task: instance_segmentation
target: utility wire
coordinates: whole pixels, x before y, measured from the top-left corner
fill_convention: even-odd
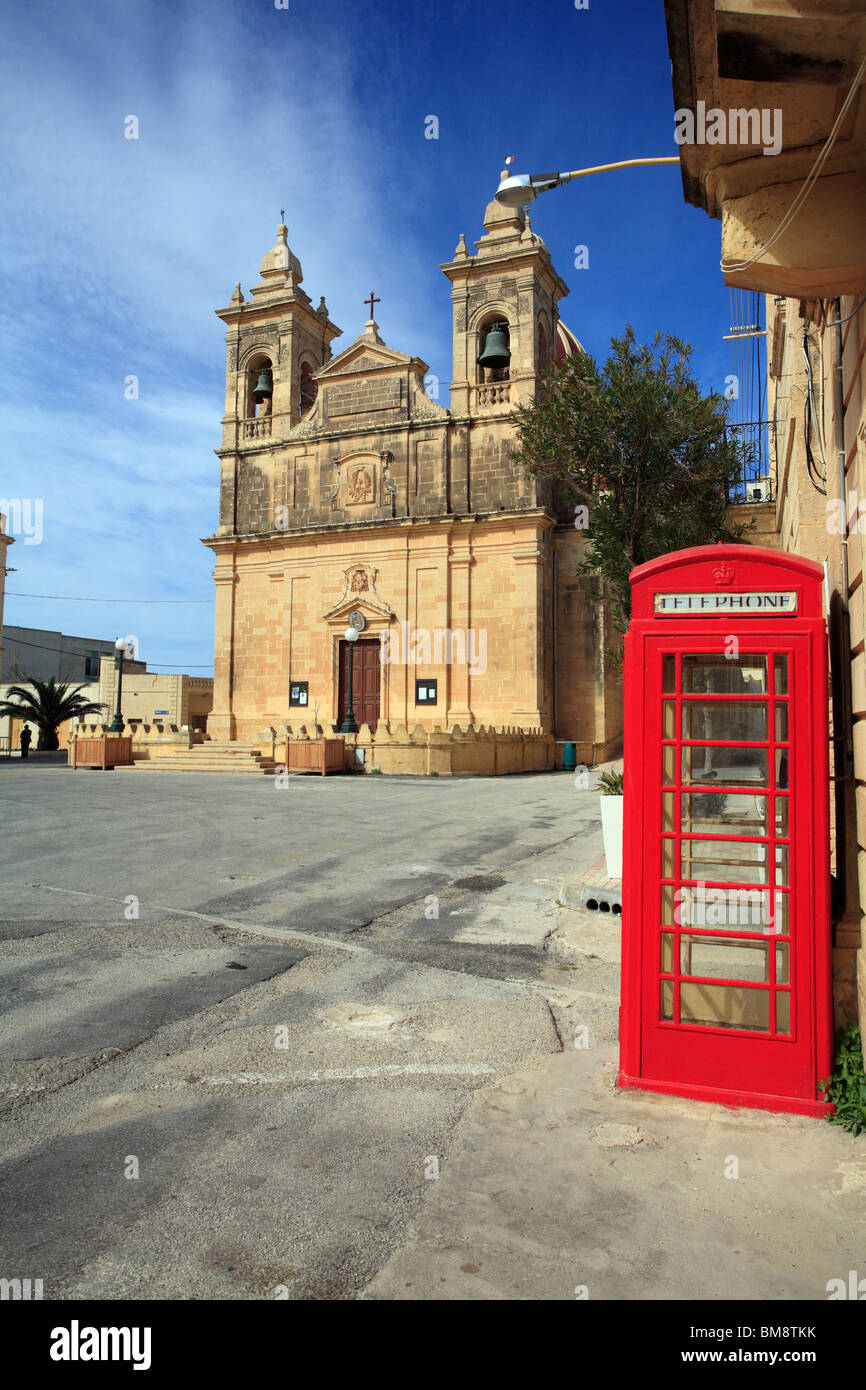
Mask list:
[[[813,376],[810,352],[810,344],[808,331],[804,329],[802,349],[806,368],[807,386],[804,403],[804,436],[808,476],[815,490],[823,495],[827,496],[827,467],[821,428],[814,397]],[[813,426],[818,443],[824,474],[819,473],[811,450],[811,441]]]
[[[845,317],[838,320],[830,321],[825,320],[825,325],[830,328],[840,326],[853,318],[866,303],[866,295],[852,312]]]
[[[35,594],[6,590],[7,596],[25,597],[61,601],[74,601],[100,603],[165,605],[170,604],[211,604],[214,599],[200,600],[163,600],[141,599],[91,598],[87,597]]]
[[[6,645],[11,649],[22,646],[66,656],[84,658],[88,655],[105,656],[111,656],[111,653],[95,651],[91,653],[71,651],[67,649],[50,647],[7,635],[10,624],[3,630],[7,633],[6,640]],[[173,663],[149,662],[152,667],[174,668],[182,671],[199,669],[210,670],[213,663],[200,666],[196,666],[180,663]],[[148,671],[136,674],[147,675]]]
[[[804,203],[821,172],[834,144],[866,69],[866,57],[863,57],[851,87],[842,105],[828,137],[809,174],[785,215],[765,246],[746,261],[738,262],[719,262],[724,272],[742,271],[764,258],[784,233]]]

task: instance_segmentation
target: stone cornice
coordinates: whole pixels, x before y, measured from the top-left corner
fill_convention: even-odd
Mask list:
[[[565,298],[570,292],[568,286],[555,269],[548,248],[537,243],[506,249],[501,252],[475,256],[460,260],[439,264],[443,274],[450,280],[455,291],[461,291],[466,283],[473,280],[501,276],[507,268],[519,274],[531,262],[534,273],[550,284],[556,299]]]
[[[299,317],[307,321],[307,325],[320,336],[324,334],[330,340],[342,335],[342,330],[328,318],[319,315],[313,308],[310,298],[301,290],[292,295],[281,296],[264,302],[246,301],[242,304],[215,310],[215,314],[230,328],[237,330],[244,326],[257,327],[271,327],[276,333],[288,331],[288,324],[284,329],[278,320],[287,314],[291,317]]]
[[[275,531],[252,535],[215,535],[201,539],[201,543],[218,554],[234,548],[249,550],[271,548],[277,543],[280,547],[305,545],[317,537],[344,538],[351,540],[365,534],[409,535],[420,530],[440,530],[446,532],[449,542],[453,531],[458,536],[477,526],[483,526],[487,532],[510,529],[517,522],[533,521],[545,531],[556,527],[556,520],[543,507],[425,518],[379,518],[347,524],[338,522],[330,526],[315,525],[291,531]]]

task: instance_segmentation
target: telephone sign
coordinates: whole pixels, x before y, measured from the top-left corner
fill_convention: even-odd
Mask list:
[[[796,593],[788,592],[731,592],[723,591],[712,593],[668,593],[655,595],[654,608],[656,613],[678,616],[683,613],[712,615],[730,613],[734,614],[753,613],[790,613],[796,611]]]

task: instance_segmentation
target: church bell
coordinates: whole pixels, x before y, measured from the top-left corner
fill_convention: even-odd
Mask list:
[[[270,370],[266,367],[262,367],[256,384],[253,391],[253,398],[256,404],[260,404],[266,398],[272,397],[272,379]]]
[[[486,368],[503,368],[508,366],[510,362],[510,353],[503,324],[493,324],[488,333],[483,351],[477,360],[479,365]]]

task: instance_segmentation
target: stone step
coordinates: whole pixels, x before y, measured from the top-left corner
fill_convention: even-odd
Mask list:
[[[260,751],[262,744],[215,744],[209,741],[209,744],[193,744],[191,749],[185,749],[185,752],[195,753],[200,752],[227,753],[256,753]]]
[[[221,741],[211,740],[203,744],[194,745],[190,748],[154,748],[152,758],[138,760],[134,765],[138,771],[167,771],[182,772],[191,771],[240,774],[271,775],[280,764],[279,747],[275,756],[268,752],[262,752],[262,743]]]
[[[163,745],[155,745],[153,751],[159,755],[168,757],[179,756],[206,756],[237,757],[244,758],[259,755],[263,750],[261,744],[246,746],[227,746],[223,747],[207,745],[195,745],[189,748],[182,746],[167,747]]]
[[[214,753],[197,758],[192,758],[186,753],[178,753],[172,758],[141,758],[140,762],[160,763],[163,767],[177,767],[179,763],[189,763],[193,768],[199,763],[218,763],[225,767],[245,767],[254,766],[264,755],[257,753],[246,758],[222,758]],[[268,762],[277,762],[277,759],[272,759],[269,752],[267,758]]]
[[[245,755],[240,757],[216,754],[179,753],[168,757],[159,756],[149,760],[169,765],[173,765],[181,761],[195,764],[201,762],[217,762],[239,766],[246,766],[262,760],[271,761],[278,761],[269,754],[258,753]]]
[[[269,775],[273,773],[277,764],[271,760],[251,761],[247,764],[202,759],[193,761],[181,760],[158,759],[156,760],[142,760],[119,770],[132,770],[154,772],[220,772],[235,775],[264,774]]]
[[[219,757],[221,759],[229,759],[239,761],[243,761],[264,755],[261,749],[237,750],[217,750],[179,749],[175,751],[154,750],[159,757],[169,761],[182,757],[207,758]]]
[[[188,752],[196,754],[205,753],[214,753],[222,755],[248,756],[262,751],[263,744],[259,743],[247,745],[222,745],[206,744],[194,745],[190,748],[178,748],[178,752]]]

